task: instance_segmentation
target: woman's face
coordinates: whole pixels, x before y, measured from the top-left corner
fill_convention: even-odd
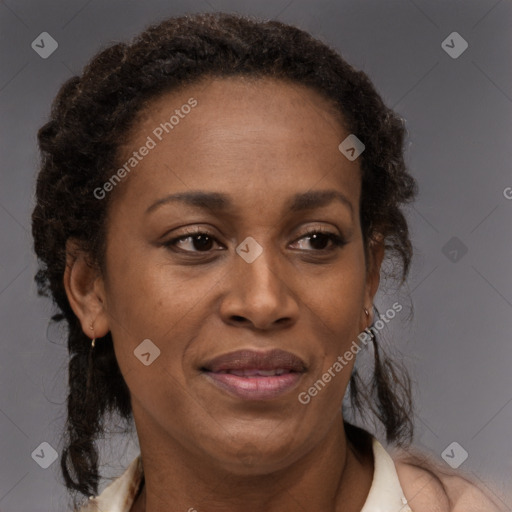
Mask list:
[[[107,237],[106,276],[98,281],[102,308],[94,320],[96,337],[111,330],[119,366],[128,385],[141,446],[157,438],[226,468],[249,472],[284,467],[312,449],[339,420],[341,404],[354,361],[337,373],[307,404],[298,399],[342,356],[369,322],[363,308],[370,308],[379,278],[367,276],[359,214],[361,180],[358,160],[350,162],[337,147],[348,136],[325,101],[312,90],[268,79],[250,80],[231,78],[211,80],[165,95],[150,103],[133,129],[120,166],[133,157],[127,175],[112,191]]]

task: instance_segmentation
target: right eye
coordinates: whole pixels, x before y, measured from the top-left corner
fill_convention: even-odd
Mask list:
[[[188,253],[206,253],[211,251],[215,244],[220,244],[210,233],[202,231],[193,231],[184,235],[174,238],[163,244],[164,246],[178,251]]]

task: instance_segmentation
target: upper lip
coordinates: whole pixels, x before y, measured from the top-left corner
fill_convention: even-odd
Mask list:
[[[283,369],[291,371],[302,372],[306,370],[306,365],[302,359],[292,353],[279,349],[267,350],[269,351],[240,350],[221,355],[214,358],[202,365],[202,369],[212,372],[217,372],[229,370],[247,370],[251,369],[268,370]]]

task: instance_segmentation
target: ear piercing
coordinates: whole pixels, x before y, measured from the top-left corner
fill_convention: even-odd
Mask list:
[[[92,324],[91,325],[90,327],[93,332],[93,338],[91,344],[91,349],[94,349],[95,345],[96,338],[94,336],[94,328]]]

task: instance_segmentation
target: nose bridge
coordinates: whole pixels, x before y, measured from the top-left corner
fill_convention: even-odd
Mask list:
[[[281,281],[282,277],[279,276],[278,261],[274,249],[271,244],[267,242],[264,247],[250,237],[249,237],[237,247],[237,254],[238,260],[235,264],[239,278],[236,285],[242,285],[254,294],[269,294],[274,295],[280,293],[280,288],[284,285]]]
[[[248,321],[254,326],[260,328],[265,328],[274,324],[279,320],[287,319],[289,321],[297,316],[298,309],[282,272],[283,266],[279,256],[277,248],[272,248],[271,243],[260,244],[253,239],[246,240],[237,247],[233,267],[233,271],[223,305],[222,311],[226,321],[230,322],[234,319]]]

